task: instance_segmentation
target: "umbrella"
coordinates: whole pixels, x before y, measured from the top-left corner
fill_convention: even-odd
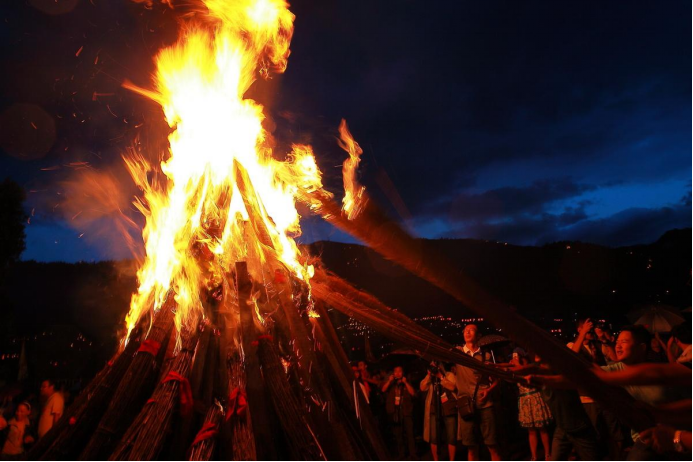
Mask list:
[[[686,320],[678,314],[675,308],[664,306],[651,306],[632,313],[632,317],[638,317],[634,322],[636,324],[645,326],[649,331],[659,333],[666,332],[670,332],[672,328],[679,324],[683,323]]]
[[[486,347],[493,345],[495,346],[502,343],[509,343],[510,340],[502,336],[495,334],[491,334],[482,337],[479,341],[479,346]]]
[[[406,369],[417,369],[424,368],[428,361],[422,358],[418,351],[411,349],[397,349],[382,357],[377,363],[378,368],[386,370],[390,370],[396,366],[402,366]]]

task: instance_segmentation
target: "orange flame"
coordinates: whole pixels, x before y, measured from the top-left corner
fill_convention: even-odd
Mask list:
[[[343,118],[339,127],[340,138],[338,145],[350,155],[343,163],[343,179],[345,194],[343,198],[343,210],[350,221],[357,216],[365,202],[365,188],[359,184],[356,178],[356,171],[360,162],[360,157],[363,151],[359,145],[354,139],[349,130],[345,120]]]
[[[261,266],[268,259],[277,260],[296,277],[308,281],[312,275],[312,266],[304,264],[294,239],[300,232],[299,217],[295,205],[295,195],[299,189],[322,188],[320,176],[311,148],[296,145],[288,162],[274,160],[263,125],[263,106],[243,96],[258,76],[266,76],[270,71],[281,72],[286,68],[294,17],[283,0],[205,0],[209,22],[187,24],[177,44],[161,51],[156,58],[155,90],[146,90],[127,83],[126,87],[152,99],[161,105],[167,122],[173,130],[169,137],[170,153],[160,166],[165,178],[163,184],[153,183],[151,172],[157,169],[138,156],[128,155],[125,162],[134,180],[143,192],[143,197],[136,205],[146,218],[144,232],[146,258],[138,273],[139,289],[133,296],[127,322],[130,330],[144,313],[161,306],[169,289],[174,289],[178,306],[176,317],[178,325],[188,325],[204,313],[199,288],[212,286],[231,273],[235,262],[256,258],[259,265],[248,265],[255,280],[263,280]]]

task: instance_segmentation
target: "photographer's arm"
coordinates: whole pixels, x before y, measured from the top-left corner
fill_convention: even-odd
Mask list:
[[[453,391],[456,389],[456,380],[455,376],[451,373],[445,373],[441,378],[441,384],[444,388],[448,390]]]

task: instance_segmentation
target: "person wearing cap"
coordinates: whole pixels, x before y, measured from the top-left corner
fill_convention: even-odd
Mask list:
[[[24,444],[30,444],[34,442],[34,438],[30,434],[30,423],[29,416],[31,412],[31,405],[26,401],[19,404],[16,409],[14,417],[7,421],[0,415],[0,430],[7,430],[7,435],[4,444],[0,453],[4,456],[18,456],[25,452]]]

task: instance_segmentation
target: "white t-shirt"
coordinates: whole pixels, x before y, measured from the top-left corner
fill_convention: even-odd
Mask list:
[[[38,430],[38,434],[39,438],[43,437],[52,427],[54,422],[54,415],[56,420],[62,416],[64,409],[64,399],[61,393],[56,392],[48,398],[46,403],[43,407],[39,421]]]

